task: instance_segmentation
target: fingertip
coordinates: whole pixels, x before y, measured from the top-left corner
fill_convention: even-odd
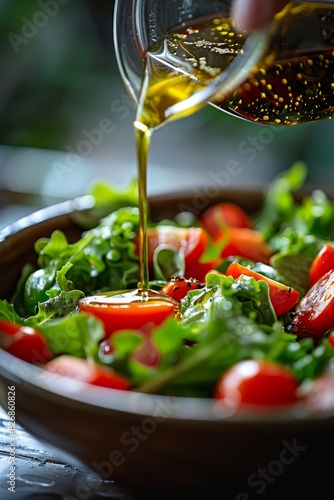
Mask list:
[[[278,12],[289,2],[286,0],[235,0],[232,9],[232,16],[234,19],[240,30],[253,31],[269,23],[277,12]]]

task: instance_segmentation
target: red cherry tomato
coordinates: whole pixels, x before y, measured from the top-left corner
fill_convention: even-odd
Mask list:
[[[145,301],[117,303],[113,302],[113,297],[102,294],[86,297],[79,301],[79,309],[83,312],[94,315],[104,323],[105,335],[106,339],[115,331],[127,329],[136,329],[145,331],[149,325],[159,326],[166,318],[175,314],[175,309],[176,303],[171,300],[164,300],[164,298]]]
[[[269,293],[272,304],[277,316],[279,316],[291,310],[297,303],[301,294],[296,290],[272,279],[255,272],[236,262],[231,263],[226,272],[226,276],[231,276],[235,279],[237,279],[242,275],[252,277],[257,281],[264,280],[269,286]]]
[[[161,291],[171,297],[175,300],[179,302],[187,295],[188,291],[197,289],[203,286],[203,285],[199,280],[192,278],[187,279],[183,277],[177,277],[167,282],[164,286]]]
[[[330,270],[317,281],[304,296],[297,307],[295,314],[291,322],[291,331],[301,337],[310,337],[317,341],[321,339],[329,329],[334,328],[334,270]]]
[[[42,334],[33,328],[26,326],[20,325],[4,320],[0,320],[0,347],[15,356],[29,363],[46,363],[50,358],[50,352],[45,339]]]
[[[279,406],[294,403],[298,398],[296,393],[299,383],[293,374],[282,365],[270,361],[254,360],[246,360],[235,364],[221,376],[216,387],[215,396],[218,400],[222,400],[229,406],[237,409],[245,405]]]
[[[91,363],[86,360],[67,355],[62,355],[50,361],[45,365],[44,369],[51,372],[77,380],[94,385],[123,390],[130,390],[130,384],[126,378],[112,370],[101,366],[96,363]]]
[[[220,202],[206,209],[199,217],[203,226],[213,238],[228,227],[252,228],[253,224],[251,219],[247,213],[242,208],[235,204],[230,202]]]
[[[227,243],[223,249],[220,257],[226,258],[230,256],[239,256],[258,262],[269,264],[270,259],[273,254],[273,251],[264,238],[262,233],[253,229],[245,228],[233,228],[233,227],[224,232],[221,232],[215,240],[215,244],[221,244],[225,239]]]
[[[330,243],[326,243],[322,248],[313,261],[309,273],[309,282],[312,287],[325,273],[334,268],[334,248]]]

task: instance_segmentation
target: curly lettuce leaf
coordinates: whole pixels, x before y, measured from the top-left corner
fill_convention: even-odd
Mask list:
[[[23,322],[28,326],[35,327],[38,329],[44,324],[53,319],[67,316],[77,311],[78,303],[79,300],[84,297],[84,293],[78,290],[67,292],[62,291],[56,296],[44,302],[38,304],[38,313],[29,317]]]
[[[38,328],[46,339],[49,347],[54,355],[65,354],[93,360],[97,359],[97,355],[99,342],[104,338],[104,331],[103,324],[93,316],[81,313],[68,317],[49,320],[48,322],[39,324]]]
[[[34,246],[38,254],[38,263],[40,267],[29,274],[21,285],[20,298],[24,297],[24,302],[21,306],[22,316],[34,315],[38,304],[44,302],[58,294],[62,290],[80,290],[87,295],[98,291],[134,288],[139,280],[139,259],[136,253],[135,237],[138,231],[139,216],[137,207],[124,207],[104,218],[97,227],[83,234],[82,238],[74,243],[70,244],[65,234],[58,230],[54,231],[50,238],[40,238]]]
[[[215,315],[218,311],[233,311],[238,314],[251,318],[261,324],[272,325],[277,319],[269,297],[269,287],[267,283],[261,280],[257,281],[254,278],[243,276],[236,280],[231,277],[215,273],[209,273],[206,278],[206,287],[202,289],[188,292],[186,297],[181,304],[181,313],[184,324],[198,323],[198,325],[207,323],[211,316]]]

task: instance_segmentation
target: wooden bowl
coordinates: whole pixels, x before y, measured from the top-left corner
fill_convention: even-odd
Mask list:
[[[320,496],[326,482],[331,483],[332,453],[334,438],[334,412],[313,415],[306,408],[295,408],[288,412],[251,414],[238,417],[227,413],[211,400],[157,396],[116,391],[67,380],[25,363],[0,349],[0,402],[6,409],[8,386],[15,386],[16,398],[16,421],[34,436],[54,448],[59,457],[74,465],[84,465],[99,473],[104,480],[115,480],[134,493],[135,498],[190,498],[250,500],[268,498],[272,500],[283,496],[312,499]],[[37,261],[33,245],[39,237],[47,237],[56,229],[63,230],[71,241],[78,239],[82,230],[74,221],[73,215],[84,212],[92,206],[90,197],[83,197],[71,202],[62,203],[34,213],[0,231],[0,263],[1,269],[0,298],[10,298],[24,263]],[[154,221],[173,216],[184,206],[195,213],[203,208],[190,193],[182,195],[167,196],[150,199],[150,208]],[[235,201],[250,212],[258,209],[262,200],[261,192],[239,192],[225,191],[207,201],[206,206],[219,200]]]

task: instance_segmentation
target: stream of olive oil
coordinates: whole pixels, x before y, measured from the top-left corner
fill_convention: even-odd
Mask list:
[[[291,3],[277,17],[269,50],[242,86],[237,89],[229,96],[217,97],[212,104],[229,113],[253,122],[275,125],[293,125],[332,117],[334,113],[334,6],[324,3]],[[140,226],[141,290],[147,290],[149,281],[147,258],[147,209],[146,188],[148,159],[152,132],[166,122],[192,114],[198,109],[190,107],[177,116],[173,111],[173,105],[185,100],[208,85],[213,78],[222,72],[235,56],[241,51],[245,41],[245,35],[236,31],[230,17],[213,17],[194,21],[169,31],[161,45],[154,50],[146,53],[141,91],[135,124],[135,134],[138,162]]]

